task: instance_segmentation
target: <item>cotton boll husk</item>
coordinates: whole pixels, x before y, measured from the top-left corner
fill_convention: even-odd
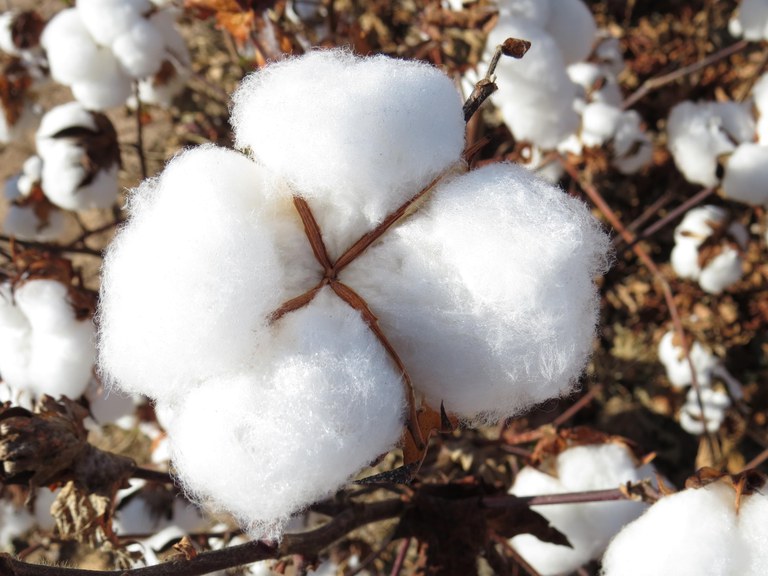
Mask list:
[[[768,568],[751,560],[764,555],[764,540],[765,518],[761,516],[762,524],[750,527],[753,535],[756,530],[764,532],[757,549],[753,549],[743,536],[740,528],[746,516],[745,512],[752,498],[766,498],[760,494],[742,497],[740,515],[735,512],[735,491],[722,482],[717,482],[698,489],[688,489],[663,498],[649,508],[643,516],[622,530],[611,543],[603,558],[603,576],[699,576],[704,573],[710,576],[763,576]]]
[[[676,388],[680,389],[692,384],[691,370],[682,348],[674,343],[675,331],[667,331],[660,341],[658,349],[659,359],[665,367],[669,381]],[[695,340],[691,345],[689,355],[695,371],[698,384],[703,387],[711,384],[714,370],[719,364],[718,358]]]
[[[601,146],[613,138],[619,124],[621,118],[622,112],[619,108],[600,102],[595,102],[585,106],[582,116],[581,140],[587,147],[596,147]]]
[[[129,198],[130,219],[108,250],[103,269],[100,321],[100,363],[105,374],[127,391],[140,392],[160,400],[186,392],[195,385],[226,370],[237,371],[250,362],[265,335],[267,316],[287,300],[310,289],[322,276],[290,200],[278,201],[269,198],[276,185],[269,174],[241,154],[206,145],[175,156],[158,179],[145,181]]]
[[[116,37],[111,46],[113,53],[124,71],[130,76],[137,79],[149,76],[157,72],[162,62],[165,50],[165,43],[159,30],[148,20],[140,18],[125,32]]]
[[[725,195],[730,199],[753,205],[768,205],[768,146],[750,143],[742,143],[730,156],[722,184]]]
[[[272,64],[246,78],[233,96],[232,122],[238,148],[248,148],[257,161],[286,179],[297,193],[310,200],[331,257],[337,257],[355,241],[459,159],[463,147],[464,125],[461,101],[452,81],[436,68],[425,64],[379,56],[362,59],[342,50],[318,51]]]
[[[139,21],[152,8],[152,4],[147,0],[78,0],[77,8],[83,23],[96,42],[104,46],[109,46],[120,36],[125,33]]]
[[[604,270],[609,241],[583,204],[515,165],[502,164],[481,168],[438,187],[420,210],[342,271],[340,277],[366,299],[407,368],[416,387],[434,407],[445,401],[445,409],[470,420],[493,420],[512,415],[537,402],[569,392],[587,360],[595,327],[596,299],[592,277]]]
[[[391,449],[401,436],[404,395],[400,374],[359,313],[325,287],[310,304],[283,317],[272,329],[275,336],[253,369],[238,375],[213,379],[192,390],[180,401],[169,431],[173,448],[175,469],[186,490],[197,500],[232,513],[253,537],[276,537],[291,514],[332,493],[375,458]]]
[[[580,0],[557,0],[551,10],[546,25],[546,30],[556,41],[563,56],[564,63],[568,65],[586,59],[590,53],[597,30],[595,20],[586,5]]]
[[[738,8],[735,18],[729,24],[729,30],[736,36],[742,36],[746,39],[752,41],[759,41],[768,38],[768,1],[764,0],[742,0]]]
[[[567,536],[573,548],[543,542],[531,535],[521,535],[510,540],[511,545],[543,576],[563,574],[569,574],[585,563],[600,556],[610,540],[624,525],[638,517],[645,507],[641,502],[596,502],[594,503],[535,506],[531,508],[541,514],[556,528]],[[557,477],[550,476],[530,467],[524,468],[516,477],[510,493],[520,497],[525,496],[617,488],[627,482],[636,482],[654,476],[653,466],[647,465],[638,468],[627,448],[616,444],[571,447],[558,455],[556,465]]]

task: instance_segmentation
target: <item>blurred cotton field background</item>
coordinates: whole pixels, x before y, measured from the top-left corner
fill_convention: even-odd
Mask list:
[[[54,575],[74,566],[95,571],[147,569],[143,574],[297,574],[764,575],[768,569],[768,282],[768,1],[459,0],[79,0],[75,2],[0,0],[0,481],[0,574]]]

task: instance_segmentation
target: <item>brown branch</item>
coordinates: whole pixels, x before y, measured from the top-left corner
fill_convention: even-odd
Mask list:
[[[328,280],[324,278],[317,285],[305,293],[300,295],[285,302],[277,309],[269,315],[269,323],[271,324],[277,321],[283,316],[288,313],[304,307],[311,302],[320,290],[320,289],[328,284]]]
[[[63,246],[55,244],[33,241],[23,240],[23,241],[7,235],[0,235],[0,242],[16,243],[26,248],[33,248],[48,251],[55,253],[67,253],[80,254],[98,257],[103,257],[102,251],[93,249],[87,247]]]
[[[137,135],[136,149],[140,166],[141,180],[147,179],[148,173],[144,149],[143,132],[143,127],[139,86],[138,80],[134,84],[134,95],[136,102],[136,107],[135,111],[136,119],[136,129]]]

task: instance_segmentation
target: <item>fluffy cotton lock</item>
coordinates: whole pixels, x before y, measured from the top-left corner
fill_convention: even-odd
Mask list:
[[[510,543],[541,576],[552,576],[570,574],[587,562],[600,557],[611,539],[624,526],[641,515],[646,505],[639,502],[623,501],[563,504],[532,507],[568,538],[573,548],[543,542],[528,533],[511,538]],[[532,467],[524,467],[516,477],[510,493],[519,496],[527,496],[564,493],[617,488],[627,482],[634,482],[655,478],[655,468],[649,464],[639,466],[627,447],[616,442],[599,445],[574,446],[557,455],[553,470],[555,474],[551,476]]]
[[[194,499],[233,513],[250,532],[276,534],[289,515],[327,495],[398,441],[403,426],[404,400],[402,373],[361,315],[334,292],[345,285],[364,298],[412,380],[418,396],[471,421],[509,415],[543,399],[569,392],[585,364],[595,323],[596,297],[592,277],[605,267],[608,240],[585,206],[515,166],[502,165],[459,176],[464,129],[461,102],[450,79],[428,65],[379,57],[366,59],[328,50],[273,64],[244,81],[234,97],[233,122],[236,140],[252,157],[206,145],[177,156],[159,178],[145,182],[129,200],[130,219],[107,253],[102,284],[100,358],[103,375],[126,390],[150,395],[160,410],[174,415],[167,424],[178,475]],[[396,224],[360,256],[343,268],[325,271],[310,246],[293,197],[303,198],[317,223],[331,262],[437,177],[442,178],[405,220]],[[274,313],[303,294],[305,304],[280,316]]]
[[[727,198],[752,205],[768,205],[768,146],[752,143],[744,143],[737,147],[729,159],[726,171],[722,182],[723,192]]]
[[[668,378],[673,387],[680,389],[692,385],[691,369],[685,356],[683,347],[676,343],[675,330],[670,330],[664,334],[659,343],[658,351],[659,359],[665,367]],[[696,340],[691,345],[689,355],[694,368],[697,382],[700,386],[711,386],[714,370],[719,364],[719,359]]]
[[[765,544],[764,530],[768,522],[768,498],[762,489],[738,498],[732,485],[723,480],[696,489],[689,489],[664,497],[649,508],[645,514],[622,530],[611,543],[603,558],[602,576],[697,576],[704,574],[711,576],[762,576],[768,572],[768,548]]]
[[[768,39],[768,1],[764,0],[742,0],[739,4],[737,9],[734,15],[729,22],[729,30],[731,34],[737,37],[743,36],[746,39],[752,41],[759,41],[764,39]]]
[[[103,114],[86,110],[79,102],[71,102],[53,108],[45,114],[36,135],[37,152],[42,161],[41,186],[48,199],[58,206],[67,210],[79,210],[110,207],[116,202],[118,191],[117,178],[120,165],[120,152],[115,130],[109,119]]]
[[[69,300],[67,286],[55,280],[30,280],[12,289],[7,283],[0,286],[0,376],[12,389],[28,391],[37,396],[47,394],[56,397],[64,395],[74,399],[84,392],[90,379],[95,358],[94,337],[94,328],[90,319],[78,319]]]
[[[680,411],[679,418],[681,427],[691,435],[701,435],[705,432],[714,433],[718,431],[725,417],[726,411],[731,405],[731,400],[725,392],[706,387],[700,390],[701,405],[703,406],[703,413],[695,389],[691,388],[686,396],[686,401]]]
[[[746,228],[738,222],[730,220],[727,212],[719,207],[707,205],[689,210],[675,230],[675,245],[671,254],[671,264],[678,277],[696,280],[704,291],[714,294],[718,294],[742,278],[742,262],[741,251],[745,249],[749,240]],[[715,242],[709,241],[712,236],[716,238]]]

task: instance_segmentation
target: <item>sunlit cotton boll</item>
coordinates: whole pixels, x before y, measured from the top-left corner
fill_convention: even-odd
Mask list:
[[[577,504],[563,504],[532,507],[568,538],[573,548],[543,542],[528,534],[517,536],[510,540],[511,545],[543,576],[568,575],[590,560],[599,558],[612,538],[622,527],[638,517],[646,506],[639,502],[615,501]],[[553,494],[617,488],[622,484],[654,478],[655,470],[650,464],[639,466],[626,446],[614,443],[601,445],[576,446],[565,450],[556,457],[555,476],[551,476],[532,467],[526,467],[519,472],[509,493],[518,496],[527,496]]]
[[[93,38],[102,46],[109,46],[122,35],[127,33],[153,6],[148,0],[78,0],[76,7],[85,26]]]
[[[703,407],[703,416],[698,400],[698,396],[695,389],[691,388],[686,397],[686,401],[680,411],[679,418],[681,427],[691,435],[701,435],[705,432],[714,433],[718,431],[725,417],[726,410],[731,406],[731,400],[725,392],[704,387],[700,391],[700,396]]]
[[[730,155],[722,184],[724,194],[730,199],[752,205],[768,205],[768,146],[751,143],[743,143]]]
[[[665,367],[668,379],[674,388],[683,388],[692,384],[692,377],[691,370],[682,347],[675,342],[675,331],[669,330],[662,338],[659,344],[658,351],[659,359]],[[689,354],[695,373],[698,385],[708,386],[712,383],[713,371],[719,363],[719,359],[695,340],[691,345]]]
[[[89,382],[95,357],[94,338],[94,328],[90,319],[78,320],[69,301],[67,286],[53,280],[30,280],[12,290],[8,284],[0,285],[0,373],[4,381],[12,388],[29,391],[36,395],[48,394],[55,397],[65,395],[73,399],[79,397],[85,390]]]
[[[648,509],[644,515],[629,525],[615,537],[603,557],[602,576],[699,576],[703,574],[710,576],[764,576],[768,571],[768,548],[765,544],[764,531],[768,521],[768,499],[764,488],[737,498],[736,491],[724,481],[718,481],[701,488],[686,490],[664,497]]]
[[[476,170],[438,187],[420,211],[390,233],[341,273],[342,280],[355,288],[374,308],[380,324],[403,359],[416,385],[434,407],[444,401],[446,409],[470,420],[493,420],[515,414],[534,403],[569,392],[582,370],[590,351],[596,318],[596,301],[593,277],[603,272],[607,261],[607,238],[582,202],[576,201],[517,165],[503,164]]]
[[[759,41],[764,39],[768,39],[768,0],[742,0],[739,4],[736,12],[729,23],[729,30],[731,34],[738,37],[742,36],[746,39],[752,41]]]
[[[232,121],[238,147],[247,148],[256,161],[283,177],[297,193],[310,200],[331,257],[337,257],[360,236],[371,229],[390,212],[414,195],[432,179],[458,160],[464,145],[464,126],[461,100],[451,80],[435,68],[422,63],[397,60],[381,56],[362,59],[343,51],[315,51],[299,59],[291,59],[271,65],[246,78],[235,94]]]
[[[716,185],[719,179],[717,173],[719,157],[734,151],[739,143],[748,142],[754,139],[755,126],[749,107],[732,102],[714,103],[695,103],[686,101],[675,106],[670,113],[667,124],[668,146],[676,165],[689,182],[710,186]]]
[[[210,380],[188,394],[180,403],[170,429],[176,473],[190,495],[216,509],[222,508],[234,514],[243,526],[254,535],[277,536],[290,515],[331,494],[378,455],[390,451],[401,435],[404,404],[403,384],[390,359],[358,313],[325,288],[309,305],[282,318],[274,327],[275,337],[253,370],[231,377]]]
[[[582,0],[550,0],[551,7],[550,14],[545,27],[547,31],[558,43],[566,65],[581,61],[587,58],[591,50],[597,31],[596,23],[589,9]]]

